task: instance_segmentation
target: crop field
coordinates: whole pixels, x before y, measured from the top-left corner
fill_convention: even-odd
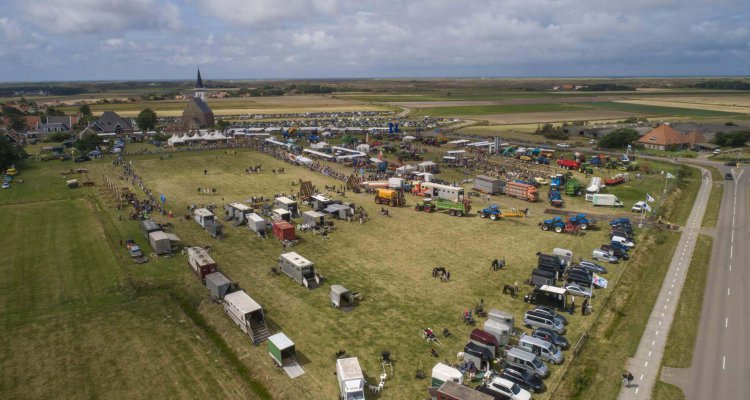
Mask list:
[[[26,181],[2,193],[27,193],[29,198],[22,203],[0,205],[3,235],[0,248],[5,260],[0,265],[0,326],[4,339],[0,345],[0,397],[8,399],[85,398],[204,398],[218,395],[230,397],[248,397],[250,393],[245,380],[228,367],[217,350],[165,294],[157,291],[136,295],[127,283],[128,279],[108,241],[102,239],[107,233],[93,202],[81,196],[85,190],[70,198],[58,192],[67,190],[60,176],[48,181],[42,178],[56,173],[52,166],[42,165],[22,172]],[[37,180],[47,182],[46,189],[39,189]],[[41,200],[46,195],[61,200]]]
[[[459,116],[472,116],[490,114],[507,114],[520,113],[543,112],[566,111],[575,110],[576,108],[567,104],[543,103],[538,104],[519,104],[497,105],[456,106],[450,107],[443,107],[421,108],[416,110],[412,116],[416,117],[425,115],[432,116],[444,116],[448,117]]]
[[[630,103],[618,101],[616,102],[597,102],[583,103],[587,106],[634,113],[639,113],[648,115],[669,116],[698,117],[696,118],[713,117],[722,117],[735,115],[736,113],[725,112],[708,109],[691,108],[684,105],[681,107],[670,107],[658,105],[651,105]]]
[[[617,100],[621,103],[683,108],[717,111],[721,112],[747,114],[750,113],[750,101],[747,96],[700,97],[686,96],[681,97],[663,97],[656,99],[647,99]]]

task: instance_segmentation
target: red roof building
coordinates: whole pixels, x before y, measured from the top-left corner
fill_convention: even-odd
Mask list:
[[[675,150],[688,149],[692,147],[697,143],[704,143],[705,139],[700,132],[695,131],[685,134],[680,133],[667,124],[662,124],[644,135],[636,143],[646,148],[661,150]]]

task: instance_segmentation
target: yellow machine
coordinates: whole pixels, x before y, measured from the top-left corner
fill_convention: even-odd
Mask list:
[[[377,189],[376,191],[375,204],[385,204],[389,205],[393,207],[399,207],[405,205],[405,199],[402,191],[398,190],[390,189]]]

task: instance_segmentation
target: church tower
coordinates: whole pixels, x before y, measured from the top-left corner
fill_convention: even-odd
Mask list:
[[[200,71],[200,69],[198,69],[196,82],[194,90],[194,97],[198,98],[205,102],[205,92],[203,83]]]

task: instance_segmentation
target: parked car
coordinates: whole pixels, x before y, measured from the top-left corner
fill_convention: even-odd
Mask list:
[[[715,155],[717,155],[721,153],[721,149],[716,149],[711,152]]]
[[[627,261],[630,257],[626,249],[610,245],[602,245],[600,248],[602,251],[610,253],[616,257],[619,260]]]
[[[735,167],[737,166],[737,162],[735,161],[729,161],[724,164],[726,166],[730,166]]]
[[[725,180],[733,180],[734,178],[734,176],[730,173],[726,173],[725,176]]]
[[[599,261],[599,260],[608,262],[613,264],[618,262],[619,260],[614,254],[610,254],[608,250],[604,251],[606,250],[595,249],[592,253],[592,258],[595,260]]]
[[[543,327],[551,329],[561,334],[565,333],[566,328],[565,328],[564,324],[555,319],[545,315],[529,310],[524,315],[524,325],[531,328],[535,329]]]
[[[531,394],[514,382],[498,376],[487,383],[486,387],[492,391],[496,392],[513,400],[531,400]]]
[[[540,393],[547,389],[545,384],[544,384],[542,379],[527,371],[516,367],[509,366],[504,368],[501,374],[501,377],[517,384],[521,387],[525,389],[536,393]]]
[[[588,261],[582,260],[578,263],[578,267],[600,274],[607,274],[608,272],[606,268],[602,266],[591,261]]]
[[[559,148],[569,148],[570,146],[566,143],[558,143],[556,146]]]
[[[631,241],[624,237],[616,235],[615,235],[611,237],[611,241],[612,243],[616,243],[623,246],[627,248],[632,248],[636,245]]]
[[[592,145],[596,143],[597,142],[593,139],[590,139],[588,143]]]
[[[563,287],[572,295],[577,296],[586,297],[590,298],[594,296],[590,288],[582,286],[577,283],[570,283]]]
[[[538,305],[532,310],[534,311],[543,313],[552,317],[556,320],[559,321],[565,325],[569,324],[568,323],[567,319],[562,315],[558,313],[557,312],[554,308],[546,306]]]
[[[2,189],[9,189],[10,187],[10,183],[8,182],[3,182],[2,185]]]
[[[553,330],[546,328],[538,328],[533,331],[532,336],[537,337],[541,339],[546,340],[556,345],[562,349],[568,349],[570,346],[568,339],[564,336],[558,333]]]

